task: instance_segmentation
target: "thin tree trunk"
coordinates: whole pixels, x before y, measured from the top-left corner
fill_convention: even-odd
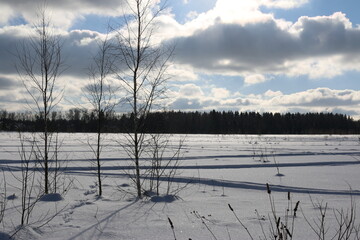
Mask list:
[[[49,194],[49,181],[48,154],[48,102],[49,102],[47,94],[48,90],[49,79],[48,52],[48,48],[47,44],[48,44],[46,27],[45,20],[44,16],[42,16],[42,31],[41,38],[42,44],[42,55],[41,59],[43,64],[43,71],[44,80],[43,78],[44,88],[43,97],[44,97],[43,101],[44,113],[44,147],[44,164],[45,170],[44,168],[45,176],[45,194]]]
[[[134,146],[135,160],[136,182],[137,194],[140,199],[142,196],[141,190],[140,175],[139,153],[139,145],[138,126],[138,122],[137,103],[137,99],[136,90],[134,90]],[[136,89],[136,80],[135,78],[134,81],[134,89]],[[134,78],[136,77],[136,73],[134,76]]]
[[[101,133],[101,129],[102,119],[102,113],[103,112],[99,111],[98,121],[97,134],[97,156],[96,154],[97,162],[97,168],[98,184],[99,196],[102,196],[102,190],[101,173],[100,155]],[[99,108],[100,110],[100,107]]]
[[[136,51],[137,51],[136,65],[134,70],[133,87],[134,115],[134,140],[135,160],[136,176],[136,180],[137,194],[140,199],[142,196],[141,189],[140,176],[139,151],[139,147],[138,124],[139,124],[138,120],[137,97],[138,99],[137,92],[138,91],[137,80],[138,76],[137,75],[141,60],[141,56],[140,52],[141,48],[141,24],[142,22],[140,8],[140,3],[141,2],[137,1],[137,16],[138,20],[137,25],[138,23],[137,30],[137,47]]]
[[[44,114],[44,152],[44,186],[45,184],[44,188],[45,194],[48,194],[49,192],[49,175],[48,156],[48,127],[47,114]],[[47,107],[45,103],[44,105],[45,112],[47,111]]]
[[[54,154],[55,160],[54,177],[54,187],[53,192],[56,193],[57,191],[57,187],[58,187],[57,183],[58,171],[60,167],[59,165],[58,158],[58,133],[57,133],[55,141],[55,145]]]

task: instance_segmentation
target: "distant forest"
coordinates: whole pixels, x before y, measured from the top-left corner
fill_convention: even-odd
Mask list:
[[[267,113],[223,111],[221,112],[213,110],[209,112],[188,112],[174,111],[154,112],[147,115],[146,119],[140,119],[142,132],[153,133],[172,133],[195,134],[360,134],[360,121],[356,121],[347,115],[328,113],[308,113],[304,114],[296,113],[288,113],[284,114],[276,113]],[[52,112],[50,120],[50,130],[54,132],[96,132],[97,122],[95,113],[90,111],[75,109],[71,109],[66,112]],[[42,131],[43,127],[41,117],[28,112],[23,113],[8,112],[3,109],[0,113],[0,131],[16,131],[33,132]],[[132,129],[132,114],[123,114],[109,113],[105,115],[105,120],[102,131],[109,133],[125,133]]]

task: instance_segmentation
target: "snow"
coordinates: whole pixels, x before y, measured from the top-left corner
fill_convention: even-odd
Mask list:
[[[333,210],[346,209],[351,207],[351,202],[358,203],[360,194],[360,143],[358,135],[173,135],[171,147],[176,148],[179,140],[185,138],[185,144],[182,150],[182,160],[175,177],[173,187],[179,190],[176,195],[150,196],[140,200],[130,193],[136,193],[123,168],[131,163],[120,145],[125,141],[125,136],[118,134],[107,134],[104,141],[105,145],[102,152],[103,184],[103,196],[98,198],[95,172],[93,171],[92,152],[87,143],[96,135],[83,133],[69,134],[58,134],[62,142],[59,155],[66,161],[66,177],[74,184],[63,194],[51,194],[36,204],[28,225],[19,229],[21,200],[19,188],[20,184],[15,177],[20,175],[19,139],[17,133],[1,132],[0,137],[0,166],[3,170],[6,181],[7,202],[4,220],[0,229],[0,239],[5,239],[16,232],[12,239],[160,239],[174,239],[168,218],[173,222],[177,239],[214,239],[212,233],[220,239],[250,239],[227,205],[231,206],[255,239],[264,238],[260,226],[262,224],[266,233],[269,233],[269,218],[271,211],[269,197],[266,191],[266,182],[270,185],[278,216],[283,216],[288,203],[287,192],[291,191],[291,201],[293,205],[300,200],[300,211],[295,220],[294,239],[318,239],[306,222],[305,217],[313,223],[319,216],[319,210],[313,204],[328,203],[326,222],[330,236],[336,221]],[[359,207],[355,212],[360,216]],[[255,211],[259,212],[260,220]],[[208,231],[205,225],[213,232]]]

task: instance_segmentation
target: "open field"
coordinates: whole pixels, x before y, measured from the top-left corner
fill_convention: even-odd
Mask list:
[[[64,194],[62,201],[41,201],[36,204],[28,226],[17,233],[13,239],[175,239],[167,218],[172,220],[177,239],[251,239],[246,231],[237,220],[229,209],[228,204],[232,206],[237,215],[255,239],[265,239],[260,226],[263,226],[267,239],[271,239],[269,231],[272,214],[266,183],[270,185],[278,216],[282,218],[288,205],[287,195],[290,191],[292,206],[300,200],[300,207],[295,222],[293,239],[319,239],[306,221],[306,218],[313,226],[320,216],[318,206],[327,204],[327,211],[325,219],[328,240],[335,230],[336,222],[334,211],[352,207],[357,216],[356,223],[360,223],[360,206],[355,210],[354,203],[360,203],[360,139],[358,135],[189,135],[174,135],[170,137],[172,150],[177,148],[179,140],[185,139],[181,154],[181,162],[173,179],[173,189],[180,190],[174,198],[146,198],[140,201],[126,191],[134,192],[126,172],[131,164],[127,155],[119,145],[124,142],[124,135],[106,134],[106,145],[102,151],[104,193],[102,198],[96,198],[96,179],[92,161],[93,155],[88,143],[95,136],[91,134],[75,134],[59,134],[62,143],[59,153],[59,158],[64,159],[66,182],[73,181],[72,187]],[[0,231],[11,234],[20,222],[20,192],[18,188],[21,183],[14,178],[21,175],[21,163],[19,153],[19,139],[17,133],[1,132],[0,137],[0,164],[6,180],[6,192],[8,199],[3,223]],[[40,228],[36,228],[53,216],[52,220]]]

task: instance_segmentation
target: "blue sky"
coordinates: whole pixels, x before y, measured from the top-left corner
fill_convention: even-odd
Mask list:
[[[169,91],[166,109],[207,111],[214,109],[218,110],[290,112],[330,112],[347,114],[360,119],[360,14],[360,1],[354,0],[168,0],[168,9],[157,21],[159,25],[159,39],[165,42],[176,41],[176,52],[168,74],[173,76],[169,83]],[[110,25],[122,17],[124,0],[105,1],[85,0],[74,1],[68,0],[48,0],[47,5],[52,14],[52,21],[65,41],[64,55],[69,67],[62,75],[60,83],[65,86],[64,100],[58,107],[63,110],[76,106],[75,102],[81,102],[83,98],[80,89],[87,84],[86,68],[92,55],[96,51],[95,44],[97,40],[103,38]],[[15,111],[23,110],[26,96],[14,66],[16,61],[11,53],[16,49],[16,43],[26,40],[32,29],[30,23],[35,21],[34,6],[43,1],[5,0],[0,3],[0,109]]]

